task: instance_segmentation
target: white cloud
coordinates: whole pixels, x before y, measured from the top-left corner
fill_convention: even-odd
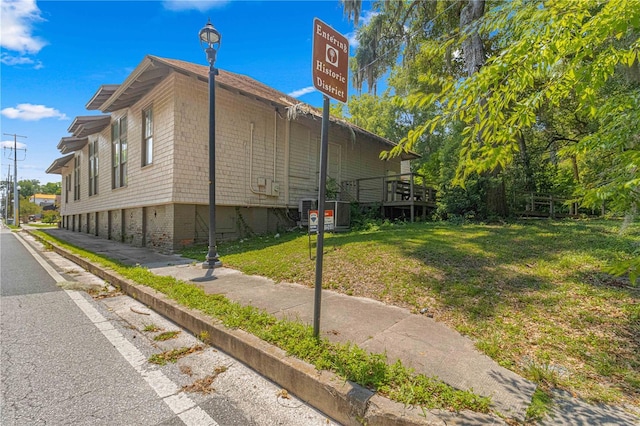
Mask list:
[[[47,107],[43,105],[35,105],[27,103],[19,104],[15,107],[8,107],[1,110],[0,113],[6,117],[13,119],[18,119],[28,121],[36,121],[47,118],[57,118],[60,120],[64,120],[69,118],[65,114],[53,108]]]
[[[14,149],[14,141],[4,141],[0,142],[0,147],[10,149]],[[15,143],[15,147],[19,150],[25,150],[27,147],[27,145],[16,141]]]
[[[22,54],[36,54],[47,44],[46,41],[38,37],[33,36],[32,32],[34,23],[44,21],[36,4],[35,0],[2,0],[1,5],[1,16],[0,45],[7,50],[18,52]]]
[[[27,56],[19,55],[15,56],[5,52],[2,52],[0,59],[1,63],[9,66],[24,65],[32,65],[35,70],[43,68],[43,65],[41,61],[35,61],[34,59]]]
[[[300,89],[296,90],[289,93],[287,95],[292,97],[297,98],[306,94],[314,92],[316,90],[314,86],[310,86]]]
[[[231,1],[229,0],[164,0],[163,3],[165,9],[169,10],[174,11],[197,10],[203,12],[215,8],[221,7],[225,5]]]

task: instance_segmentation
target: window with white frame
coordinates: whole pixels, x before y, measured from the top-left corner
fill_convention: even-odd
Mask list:
[[[112,142],[112,188],[117,188],[127,186],[127,122],[126,115],[114,121],[111,126]]]
[[[89,196],[96,195],[98,192],[98,141],[94,140],[89,142]]]
[[[151,106],[149,108],[143,111],[143,126],[142,149],[142,167],[153,163],[153,112]]]

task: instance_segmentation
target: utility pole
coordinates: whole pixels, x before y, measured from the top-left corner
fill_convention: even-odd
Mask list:
[[[20,136],[22,135],[4,133],[4,135],[10,136],[14,136],[14,148],[13,146],[14,154],[14,188],[13,186],[14,194],[14,225],[19,227],[19,216],[18,218],[19,210],[18,184],[17,181],[18,176],[17,169],[17,138],[19,137],[23,138],[27,138],[27,136]]]
[[[9,197],[10,185],[9,185],[11,174],[10,176],[11,170],[11,166],[9,163],[8,167],[8,171],[7,178],[5,186],[5,215],[4,213],[5,223],[6,223],[8,219],[9,213],[8,207],[9,205]]]

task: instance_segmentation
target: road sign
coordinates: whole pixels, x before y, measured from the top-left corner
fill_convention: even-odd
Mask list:
[[[319,19],[315,17],[313,32],[313,54],[312,75],[314,87],[325,95],[343,103],[347,103],[348,81],[348,64],[349,44],[347,38]]]

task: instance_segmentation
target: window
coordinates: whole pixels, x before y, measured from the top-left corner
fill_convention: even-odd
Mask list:
[[[117,188],[127,186],[127,123],[126,116],[116,120],[112,125],[112,176],[112,188]]]
[[[74,174],[73,178],[74,180],[73,193],[73,197],[74,201],[76,200],[80,200],[80,156],[76,155],[74,159]]]
[[[68,203],[69,197],[69,193],[71,190],[71,174],[70,174],[66,176],[65,177],[65,189],[64,187],[65,193],[65,203]]]
[[[93,141],[89,142],[89,196],[96,195],[98,192],[98,140]]]
[[[153,160],[153,119],[152,108],[149,108],[143,111],[143,123],[142,154],[142,166],[152,164]]]

